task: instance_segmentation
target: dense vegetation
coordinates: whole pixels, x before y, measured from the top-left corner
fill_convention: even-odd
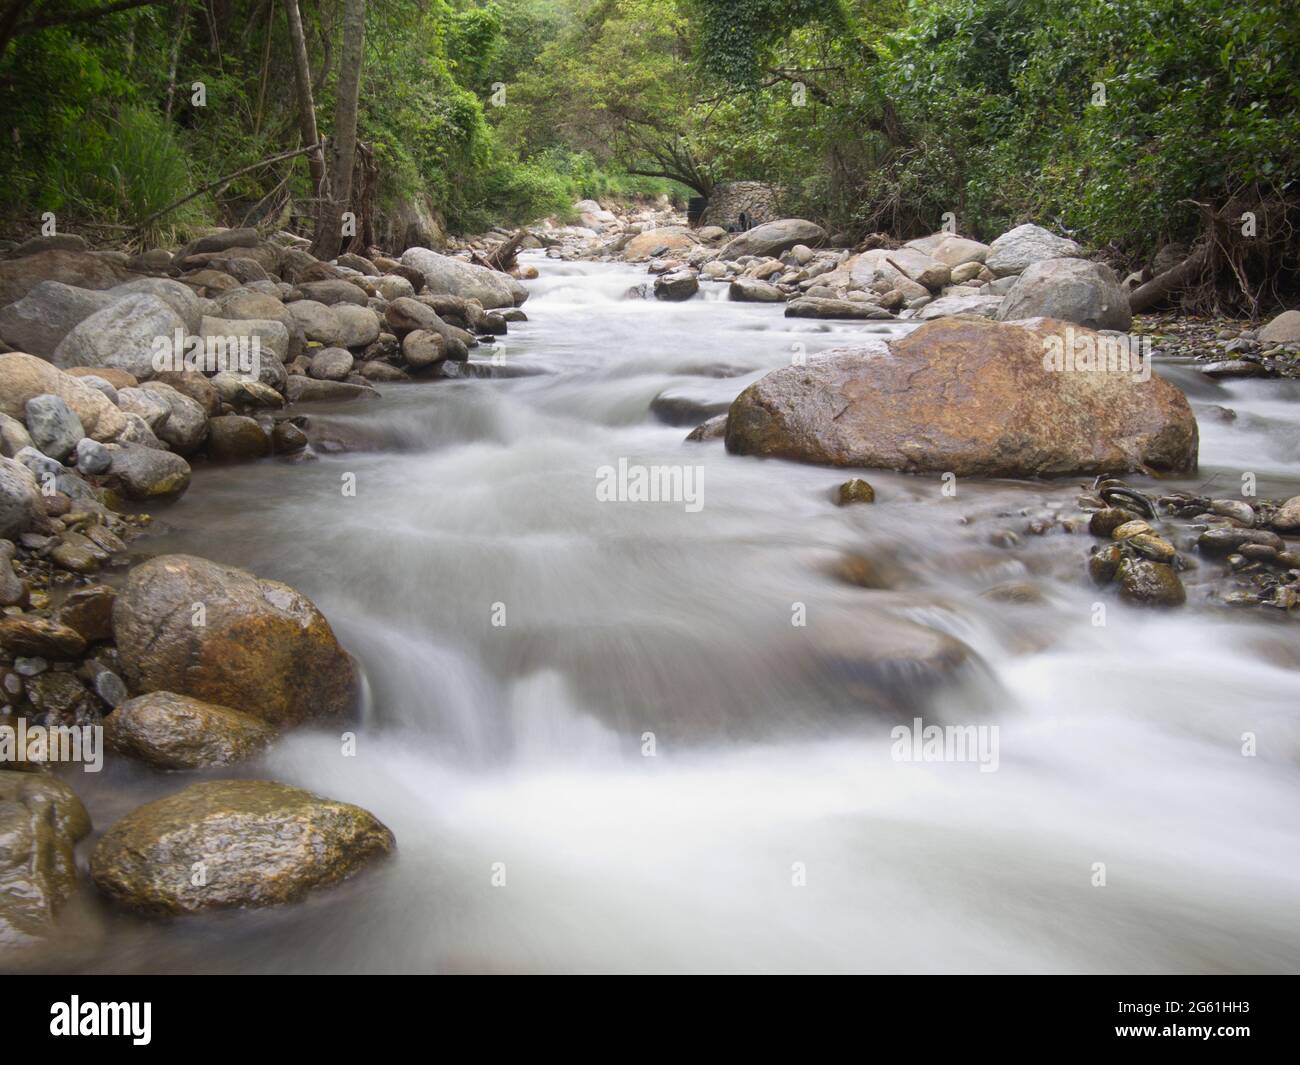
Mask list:
[[[719,180],[767,180],[781,188],[785,208],[859,237],[876,229],[902,237],[937,228],[950,211],[963,231],[986,237],[1031,218],[1138,262],[1166,243],[1212,238],[1222,267],[1248,288],[1294,271],[1297,155],[1300,151],[1300,21],[1282,0],[639,0],[368,0],[353,205],[379,215],[422,201],[455,231],[566,212],[575,198],[710,190]],[[302,143],[284,0],[124,0],[124,10],[88,20],[58,21],[105,4],[0,0],[0,96],[12,146],[0,158],[12,228],[29,232],[44,210],[124,234],[187,192]],[[251,170],[147,225],[146,239],[201,221],[282,221],[313,197],[308,168],[301,155]],[[332,136],[343,0],[299,0],[322,134]],[[195,81],[207,91],[204,107],[191,101]],[[1255,216],[1255,234],[1241,234],[1246,211]]]

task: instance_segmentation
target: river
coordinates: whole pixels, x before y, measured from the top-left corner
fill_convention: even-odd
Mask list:
[[[562,263],[538,257],[527,315],[497,349],[498,377],[383,387],[379,401],[308,409],[314,434],[347,446],[309,459],[197,470],[190,493],[163,512],[145,551],[189,551],[292,583],[315,600],[364,669],[367,700],[359,723],[292,733],[240,774],[281,780],[369,808],[397,834],[396,859],[298,907],[153,923],[97,907],[103,931],[74,963],[82,971],[332,972],[821,971],[958,972],[1232,972],[1300,969],[1300,639],[1284,619],[1199,603],[1197,573],[1189,574],[1189,607],[1163,615],[1127,609],[1086,583],[1087,531],[1027,534],[1033,519],[1071,513],[1083,482],[960,481],[948,496],[939,480],[868,471],[877,503],[838,509],[830,494],[846,472],[727,455],[719,441],[693,445],[647,412],[661,391],[719,403],[790,358],[905,326],[784,319],[779,306],[725,302],[721,285],[684,304],[621,298],[645,273],[625,264]],[[1157,367],[1187,389],[1202,421],[1201,472],[1175,484],[1234,496],[1247,469],[1264,497],[1300,493],[1300,393],[1295,382],[1214,382],[1178,365]],[[928,722],[998,726],[998,763],[895,761],[890,729],[917,716]],[[597,468],[627,464],[699,466],[700,504],[600,501]],[[115,761],[101,776],[75,780],[99,828],[183,781]],[[857,555],[868,589],[834,575],[845,553]],[[1037,602],[982,594],[1006,583],[1033,586]],[[1257,736],[1256,756],[1242,756],[1243,733]],[[343,754],[343,729],[355,732],[355,755]],[[1018,535],[1010,548],[991,543],[1003,529]],[[1207,405],[1235,409],[1229,423]]]

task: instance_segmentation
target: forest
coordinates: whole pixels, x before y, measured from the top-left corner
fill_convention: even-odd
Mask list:
[[[5,230],[21,237],[49,210],[62,225],[123,242],[155,243],[197,225],[312,224],[328,177],[341,192],[338,151],[355,145],[347,198],[361,223],[356,245],[402,242],[398,232],[413,224],[427,237],[569,214],[574,200],[670,194],[680,203],[730,179],[767,181],[781,189],[783,211],[859,238],[880,230],[903,240],[935,230],[949,212],[963,231],[985,240],[1024,220],[1050,224],[1135,265],[1167,245],[1209,244],[1210,299],[1253,312],[1295,281],[1300,24],[1287,4],[1237,0],[671,0],[306,0],[6,1],[0,8],[0,103],[12,147],[0,158]],[[314,128],[331,159],[303,149]]]

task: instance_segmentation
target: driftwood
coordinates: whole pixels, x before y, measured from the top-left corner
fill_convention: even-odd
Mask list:
[[[1206,250],[1204,246],[1194,252],[1176,266],[1164,272],[1138,287],[1129,296],[1130,309],[1134,313],[1143,313],[1173,294],[1183,289],[1199,275],[1206,261]]]
[[[519,229],[508,239],[487,255],[472,251],[472,258],[477,264],[498,272],[508,272],[516,265],[517,257],[523,242],[529,236],[525,229]]]

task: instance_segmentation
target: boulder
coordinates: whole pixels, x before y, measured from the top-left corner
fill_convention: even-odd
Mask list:
[[[55,931],[59,912],[76,892],[77,871],[74,846],[91,831],[91,821],[83,805],[69,786],[48,774],[6,771],[0,775],[0,954],[35,946]]]
[[[44,515],[39,488],[31,472],[19,462],[0,456],[0,540],[15,540],[37,522]]]
[[[437,253],[425,248],[409,248],[403,255],[400,262],[419,271],[429,291],[435,294],[449,294],[476,299],[487,309],[516,306],[527,298],[527,290],[522,284],[506,274]]]
[[[1080,246],[1072,240],[1058,236],[1043,228],[1033,224],[1024,224],[1009,231],[993,241],[984,260],[986,266],[998,277],[1021,273],[1034,263],[1049,259],[1078,258],[1081,252]]]
[[[141,385],[141,390],[157,398],[167,409],[167,415],[155,431],[159,438],[168,444],[178,453],[187,454],[197,449],[204,439],[207,431],[207,414],[204,405],[165,382],[154,380]]]
[[[365,289],[347,280],[337,279],[302,283],[298,287],[304,298],[331,307],[341,304],[346,304],[362,307],[366,306],[368,297]]]
[[[219,909],[271,906],[296,901],[316,890],[341,882],[392,851],[396,843],[391,832],[370,813],[355,806],[319,797],[301,789],[273,782],[252,780],[225,780],[196,783],[174,794],[142,806],[111,826],[95,847],[90,862],[91,878],[100,890],[127,908],[153,915],[179,915]],[[194,877],[194,861],[203,860],[205,877]]]
[[[114,633],[125,676],[133,691],[170,691],[241,710],[280,727],[319,717],[343,715],[352,705],[356,681],[351,660],[338,643],[327,621],[307,598],[283,583],[258,578],[251,573],[191,556],[173,555],[157,557],[132,569],[114,607]],[[204,625],[192,624],[195,603],[204,604]]]
[[[906,300],[929,297],[929,290],[903,273],[891,260],[892,251],[885,249],[873,249],[862,253],[846,263],[850,282],[854,287],[883,295],[888,292],[899,291]]]
[[[949,235],[939,242],[930,254],[933,259],[952,268],[969,263],[984,263],[990,250],[990,246],[974,240],[953,235]]]
[[[297,322],[307,340],[318,342],[325,345],[333,345],[337,343],[341,334],[340,322],[333,309],[327,305],[311,300],[298,300],[285,305],[289,313]]]
[[[27,401],[41,394],[52,394],[62,399],[81,421],[85,434],[101,442],[114,440],[127,427],[124,415],[102,392],[73,375],[62,373],[47,361],[22,353],[0,353],[0,413],[20,420],[24,418]]]
[[[191,255],[220,253],[235,248],[256,248],[260,242],[260,238],[255,228],[218,229],[192,241],[177,253],[177,258],[184,258]]]
[[[444,337],[435,332],[424,329],[416,329],[406,334],[402,341],[401,350],[405,361],[414,368],[423,368],[441,362],[446,356]]]
[[[0,338],[15,350],[50,359],[61,341],[79,323],[111,302],[112,298],[108,293],[74,287],[58,281],[44,281],[33,287],[23,298],[0,309]]]
[[[733,260],[745,255],[776,257],[800,244],[816,247],[826,242],[827,234],[823,228],[809,221],[801,219],[782,219],[760,225],[737,236],[722,247],[720,254],[721,259]]]
[[[290,361],[291,338],[289,330],[282,321],[274,319],[233,319],[203,316],[200,323],[199,333],[205,340],[205,352],[212,351],[214,358],[214,369],[234,367],[239,362],[242,338],[248,338],[248,352],[252,356],[252,340],[256,338],[258,359],[269,355],[281,364]],[[223,351],[226,362],[220,366]]]
[[[668,301],[681,301],[688,300],[698,292],[699,284],[696,275],[687,269],[665,273],[657,277],[654,283],[654,294],[657,299]]]
[[[1300,310],[1287,310],[1275,317],[1260,330],[1259,337],[1260,342],[1267,345],[1282,344],[1300,344]],[[0,335],[4,329],[0,327]]]
[[[909,280],[929,290],[938,290],[950,281],[951,267],[914,248],[903,247],[898,249],[888,251],[885,260]]]
[[[207,423],[208,438],[206,452],[213,461],[245,461],[267,456],[271,450],[269,438],[257,421],[250,417],[239,415],[224,415],[209,419]]]
[[[56,248],[39,252],[17,259],[0,262],[0,305],[9,304],[21,299],[40,283],[47,281],[57,281],[76,288],[95,290],[108,289],[134,277],[123,266],[90,252]]]
[[[354,357],[343,347],[329,347],[318,350],[312,357],[308,370],[310,376],[319,380],[344,381],[353,370]]]
[[[733,301],[750,302],[785,302],[787,294],[770,282],[754,278],[742,277],[731,281],[728,287],[728,298]]]
[[[990,319],[996,317],[1004,301],[1002,296],[968,295],[943,296],[927,304],[918,311],[915,316],[920,322],[956,316],[976,316]]]
[[[115,301],[81,322],[68,333],[55,350],[52,361],[60,368],[77,366],[120,368],[141,380],[153,377],[157,338],[173,339],[178,332],[185,334],[185,322],[169,305],[157,296],[142,292],[128,295]]]
[[[256,717],[237,710],[166,691],[156,691],[124,701],[104,721],[104,739],[111,750],[160,769],[182,770],[232,764],[256,755],[266,748],[277,734],[274,728]]]
[[[81,421],[61,397],[48,393],[32,397],[25,403],[25,422],[34,444],[41,452],[61,462],[66,461],[85,434]]]
[[[744,391],[730,408],[726,441],[729,451],[825,464],[977,476],[1044,477],[1142,470],[1189,471],[1197,466],[1197,422],[1181,390],[1161,378],[1114,372],[1054,372],[1047,361],[1053,344],[1059,346],[1066,324],[1048,321],[1008,324],[958,317],[929,323],[903,338],[854,349],[837,349],[810,360],[807,366],[777,369]]]
[[[152,295],[169,305],[183,322],[187,333],[197,332],[202,314],[202,302],[191,288],[175,280],[168,278],[144,277],[114,287],[105,294],[115,301],[126,295],[142,294]]]
[[[380,333],[380,321],[378,315],[368,307],[360,307],[345,303],[338,303],[332,308],[339,325],[339,336],[338,343],[345,348],[363,348],[376,340]]]
[[[623,249],[623,257],[628,261],[634,262],[647,260],[658,254],[686,252],[698,243],[695,234],[686,227],[678,226],[668,226],[655,228],[635,235],[628,239]]]
[[[113,447],[108,474],[119,481],[129,498],[140,500],[170,497],[182,493],[189,485],[191,470],[189,464],[179,455],[141,444],[125,443]]]
[[[1002,321],[1044,317],[1081,324],[1091,329],[1125,331],[1130,327],[1132,319],[1128,297],[1120,287],[1119,280],[1109,266],[1077,258],[1045,259],[1034,263],[1022,272],[999,308],[996,317]]]
[[[286,387],[286,396],[290,402],[309,402],[344,401],[377,396],[376,391],[370,387],[350,382],[323,381],[300,375],[289,376]]]
[[[875,304],[858,300],[853,300],[805,296],[791,300],[786,304],[785,317],[870,320],[868,319],[893,319],[894,315]]]

